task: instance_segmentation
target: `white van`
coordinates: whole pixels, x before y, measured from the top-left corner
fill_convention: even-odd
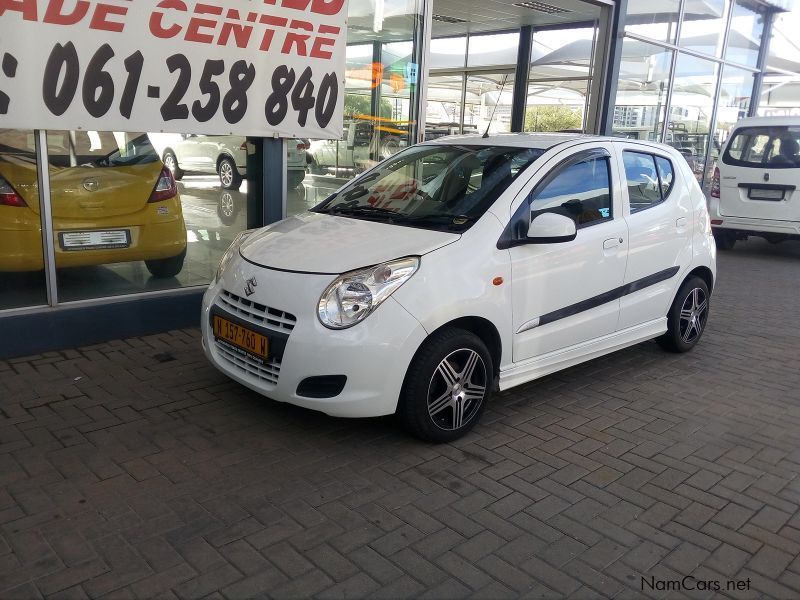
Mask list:
[[[713,177],[709,202],[710,219],[718,249],[730,250],[737,240],[744,239],[751,235],[763,237],[773,244],[787,239],[800,238],[800,148],[800,118],[794,117],[744,118],[737,123],[724,147]]]
[[[208,359],[227,375],[267,397],[343,417],[370,417],[396,413],[414,434],[431,441],[449,441],[461,436],[477,422],[494,389],[503,390],[654,337],[668,350],[684,352],[696,346],[706,326],[715,275],[715,249],[704,195],[684,158],[674,149],[660,144],[571,134],[507,134],[447,137],[406,148],[343,187],[312,210],[264,228],[241,234],[223,257],[217,275],[203,298],[202,341]]]

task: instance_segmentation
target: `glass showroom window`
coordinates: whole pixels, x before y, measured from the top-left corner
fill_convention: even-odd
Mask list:
[[[614,112],[613,131],[615,135],[635,139],[660,141],[662,133],[672,57],[672,51],[631,38],[625,38],[623,43],[617,95]]]
[[[705,0],[701,2],[687,2],[684,11],[684,16],[682,24],[679,45],[684,48],[717,57],[721,57],[725,31],[726,27],[730,0]]]
[[[767,74],[765,75],[762,93],[758,109],[759,116],[800,116],[800,59],[797,52],[796,41],[796,33],[800,27],[800,12],[776,14],[773,26],[773,32],[767,64]]]
[[[533,36],[532,58],[529,76],[524,126],[524,131],[545,131],[584,130],[586,122],[586,111],[591,85],[594,57],[596,53],[596,28],[578,28],[535,32]]]
[[[0,129],[0,310],[12,308],[47,304],[46,281],[45,283],[40,201],[34,132],[29,130]]]
[[[723,69],[721,88],[717,106],[716,121],[713,138],[705,171],[704,186],[704,191],[709,191],[714,169],[718,160],[720,148],[727,140],[732,127],[741,119],[747,116],[753,88],[754,78],[753,72],[727,65]]]
[[[725,56],[726,60],[750,67],[756,67],[761,43],[764,25],[764,16],[759,12],[758,7],[755,3],[748,0],[736,0],[733,12]]]
[[[301,140],[307,145],[303,152],[307,166],[304,178],[294,186],[290,180],[287,187],[287,215],[298,214],[319,203],[357,174],[412,143],[415,128],[413,107],[417,97],[418,67],[414,59],[420,29],[422,0],[385,0],[379,3],[350,2],[348,12],[348,42],[345,78],[344,126],[341,138],[337,140]]]
[[[448,135],[459,134],[461,130],[462,118],[462,96],[465,76],[461,73],[456,74],[438,75],[431,75],[428,80],[425,140],[429,140]]]
[[[674,43],[676,35],[680,4],[680,0],[651,0],[647,2],[629,2],[626,15],[626,32],[637,34],[657,41]]]
[[[719,142],[710,138],[710,129],[719,64],[684,54],[679,54],[676,67],[668,128],[666,134],[665,141],[677,149],[689,163],[698,181],[703,182],[706,155],[709,150],[709,142],[714,147],[710,150],[713,157],[719,154]]]
[[[244,137],[234,136],[179,135],[79,130],[81,131],[47,131],[49,170],[59,301],[69,301],[206,284],[212,280],[222,254],[238,233],[246,227],[246,194],[240,191],[245,177],[246,149]]]

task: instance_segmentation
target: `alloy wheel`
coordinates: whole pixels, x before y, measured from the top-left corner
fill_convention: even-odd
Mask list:
[[[220,167],[220,179],[223,186],[227,187],[231,185],[233,181],[233,169],[231,165],[228,161],[223,161]]]
[[[486,365],[479,353],[466,347],[452,352],[441,361],[435,370],[429,385],[427,403],[429,416],[435,425],[441,429],[451,431],[459,429],[469,423],[478,412],[485,399],[488,381]]]
[[[176,171],[177,167],[176,161],[174,156],[168,153],[164,158],[164,164],[174,175]]]
[[[693,342],[699,338],[706,324],[708,315],[708,299],[704,291],[699,288],[694,288],[689,293],[683,303],[680,314],[680,333],[682,341],[688,344]]]

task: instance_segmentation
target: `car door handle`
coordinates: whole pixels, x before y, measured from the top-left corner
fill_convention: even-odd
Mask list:
[[[681,217],[676,220],[676,227],[681,228],[685,227],[686,226],[688,221],[686,217]]]
[[[603,248],[606,250],[612,249],[617,247],[623,242],[623,238],[612,238],[606,239],[603,243]]]

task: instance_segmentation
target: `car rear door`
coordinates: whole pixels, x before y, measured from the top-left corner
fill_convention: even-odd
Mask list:
[[[622,330],[665,317],[671,303],[676,276],[692,260],[692,188],[697,186],[690,169],[685,165],[682,157],[659,147],[620,142],[616,144],[617,163],[623,183],[625,203],[624,214],[628,225],[629,250],[623,290],[621,294],[619,329]]]
[[[720,216],[785,221],[800,221],[800,140],[800,126],[750,126],[736,129],[722,156],[720,168],[720,193],[719,210]]]

